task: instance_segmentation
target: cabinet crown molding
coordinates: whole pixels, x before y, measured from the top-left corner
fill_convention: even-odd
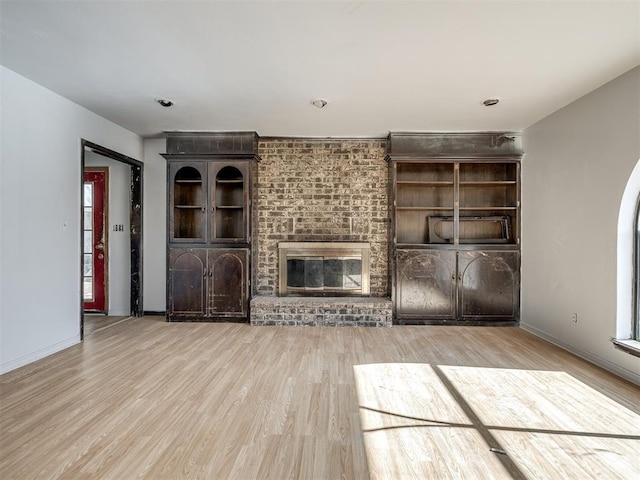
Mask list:
[[[458,158],[463,157],[467,158],[498,157],[517,157],[523,155],[521,133],[517,132],[430,133],[406,132],[391,132],[388,137],[388,158],[398,156]]]
[[[167,155],[257,155],[258,151],[258,141],[259,137],[256,132],[247,131],[245,132],[164,132],[166,136],[166,141]]]

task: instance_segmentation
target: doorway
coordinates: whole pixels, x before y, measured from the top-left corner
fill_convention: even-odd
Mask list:
[[[125,237],[126,243],[120,250],[127,265],[126,276],[117,282],[127,282],[127,293],[130,299],[126,307],[128,316],[142,316],[143,311],[142,294],[142,192],[143,164],[139,161],[86,140],[82,140],[81,167],[83,174],[82,184],[81,215],[82,234],[81,307],[80,323],[81,339],[85,336],[85,314],[94,313],[109,313],[109,298],[117,294],[118,288],[109,287],[109,257],[108,252],[109,232],[113,229],[111,245]],[[102,232],[100,232],[100,220],[94,221],[97,216],[94,196],[96,187],[100,189],[100,182],[93,182],[91,187],[86,186],[85,175],[106,168],[89,168],[88,163],[95,164],[95,157],[103,157],[105,163],[126,171],[125,185],[120,190],[119,196],[129,198],[125,209],[126,219],[117,221],[112,226],[110,217],[104,213],[102,223]],[[91,298],[98,298],[101,278],[104,284],[104,305],[89,303],[85,303],[85,296],[90,297],[88,289],[91,289]],[[106,175],[104,200],[109,204],[109,175]],[[99,260],[106,260],[101,274]]]

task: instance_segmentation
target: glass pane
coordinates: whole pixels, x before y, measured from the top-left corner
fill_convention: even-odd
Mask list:
[[[93,184],[88,182],[84,184],[84,206],[88,206],[89,207],[93,206]]]
[[[93,209],[89,207],[85,207],[84,210],[84,229],[87,230],[92,230],[93,218]]]
[[[89,254],[84,254],[84,262],[83,275],[85,276],[89,276],[93,275],[93,255]]]
[[[89,301],[93,299],[93,277],[84,277],[83,286],[83,298],[85,301]]]
[[[91,231],[85,231],[84,234],[84,242],[83,251],[87,253],[92,253],[93,249],[93,232]]]

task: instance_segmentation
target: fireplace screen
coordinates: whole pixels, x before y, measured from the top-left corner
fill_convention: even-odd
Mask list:
[[[281,295],[369,295],[369,252],[370,248],[368,243],[326,242],[322,243],[312,242],[284,242],[279,245],[280,259],[280,280],[279,291]]]

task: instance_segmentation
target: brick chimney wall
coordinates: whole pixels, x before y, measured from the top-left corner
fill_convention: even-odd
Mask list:
[[[256,271],[253,289],[254,294],[265,296],[277,296],[278,274],[278,242],[283,241],[365,241],[371,244],[371,296],[383,297],[389,295],[388,237],[389,233],[388,194],[388,170],[385,158],[387,145],[386,139],[319,139],[260,137],[258,150],[262,161],[258,164],[258,183],[253,207],[257,218],[257,248],[253,260]]]

